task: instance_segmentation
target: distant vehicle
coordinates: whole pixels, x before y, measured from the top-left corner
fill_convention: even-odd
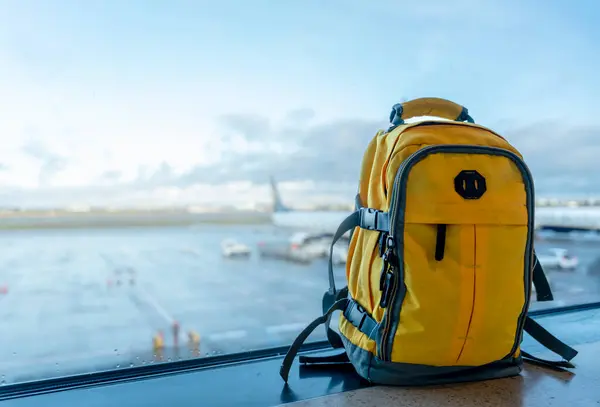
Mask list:
[[[324,257],[328,255],[329,248],[333,235],[328,233],[313,234],[305,232],[299,232],[292,235],[289,240],[291,250],[302,250],[308,256],[314,258]]]
[[[261,257],[280,259],[300,263],[310,263],[314,257],[313,257],[296,246],[287,242],[268,242],[262,241],[258,243],[258,252]]]
[[[341,222],[353,211],[311,211],[295,210],[287,206],[282,201],[275,180],[271,177],[271,187],[273,198],[273,205],[272,222],[274,226],[284,229],[290,229],[296,231],[285,245],[275,247],[271,244],[259,243],[259,252],[261,256],[276,257],[294,261],[309,262],[318,258],[328,258],[331,242],[335,233]],[[346,233],[334,247],[332,259],[334,264],[345,264],[346,260],[349,242],[349,233]]]
[[[550,248],[546,252],[538,253],[538,259],[541,263],[542,267],[550,269],[572,270],[578,267],[579,262],[577,257],[570,255],[567,249],[559,248]]]
[[[293,235],[290,240],[292,250],[296,250],[304,252],[308,257],[315,258],[328,258],[331,242],[333,238],[333,234],[329,233],[313,234],[305,232],[300,232]],[[346,237],[341,237],[334,247],[332,259],[334,264],[345,264],[348,252],[349,239]]]
[[[333,234],[327,233],[322,233],[316,234],[304,232],[299,232],[292,235],[287,241],[267,242],[262,241],[258,243],[258,248],[259,254],[263,257],[269,257],[304,263],[309,263],[318,258],[328,258],[331,242],[333,238]],[[333,264],[345,264],[347,255],[347,247],[349,243],[348,238],[343,238],[334,246],[333,255]]]
[[[251,249],[246,245],[242,243],[236,241],[232,239],[227,239],[222,241],[221,245],[222,253],[224,257],[248,257],[251,253]]]

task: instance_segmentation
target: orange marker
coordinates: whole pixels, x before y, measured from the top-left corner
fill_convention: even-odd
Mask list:
[[[162,349],[164,346],[164,339],[162,331],[158,331],[158,332],[153,338],[153,348],[155,352],[158,351],[162,350]]]
[[[190,348],[190,350],[195,356],[199,356],[200,346],[200,335],[196,332],[192,330],[191,329],[188,333],[188,344]]]

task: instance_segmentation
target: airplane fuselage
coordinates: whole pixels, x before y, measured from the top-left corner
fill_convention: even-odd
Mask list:
[[[274,225],[281,227],[333,233],[336,231],[340,224],[352,212],[340,211],[290,211],[286,212],[273,212],[272,219]]]
[[[588,230],[600,230],[600,208],[596,207],[544,207],[535,209],[535,222],[537,228],[551,230],[558,232],[583,231]]]
[[[537,208],[535,223],[538,228],[565,231],[592,230],[600,230],[600,208]],[[342,221],[352,212],[340,211],[289,211],[285,212],[273,212],[272,219],[274,225],[281,227],[320,232],[325,232],[334,233]]]

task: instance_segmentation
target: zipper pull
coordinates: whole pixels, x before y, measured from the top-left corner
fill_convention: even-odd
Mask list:
[[[383,261],[381,274],[380,277],[380,290],[384,290],[384,284],[385,276],[389,270],[392,257],[393,257],[393,244],[394,242],[392,236],[386,236],[386,240],[385,249],[381,255],[382,261]],[[381,249],[382,245],[380,248],[381,253]]]
[[[394,276],[394,266],[391,264],[393,259],[393,253],[394,241],[393,237],[388,235],[386,239],[386,249],[382,256],[383,264],[381,273],[380,278],[380,290],[382,294],[380,301],[380,307],[384,308],[387,306],[390,294],[391,294],[392,280]]]
[[[394,268],[390,266],[386,272],[381,275],[381,279],[379,280],[379,284],[381,287],[381,298],[379,301],[379,305],[382,309],[388,306],[388,303],[392,293],[393,282],[395,277]]]
[[[383,292],[385,287],[386,275],[388,274],[390,267],[388,263],[384,261],[384,262],[380,276],[380,280],[379,285],[380,291],[382,291]]]
[[[394,238],[388,234],[384,235],[385,241],[385,250],[381,256],[383,260],[384,263],[389,263],[391,260],[392,255],[393,257],[393,250],[395,242],[394,243]]]
[[[379,245],[379,256],[383,258],[386,249],[386,245],[388,234],[387,232],[381,232],[379,238],[378,247]]]

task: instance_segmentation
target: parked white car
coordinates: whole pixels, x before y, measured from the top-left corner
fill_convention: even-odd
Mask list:
[[[236,241],[232,239],[227,239],[221,242],[221,247],[222,253],[224,257],[248,257],[251,253],[251,249],[246,245],[242,243]]]
[[[537,253],[538,258],[543,268],[551,269],[572,270],[578,267],[579,262],[577,257],[570,254],[567,249],[559,248],[552,248],[542,252]]]

